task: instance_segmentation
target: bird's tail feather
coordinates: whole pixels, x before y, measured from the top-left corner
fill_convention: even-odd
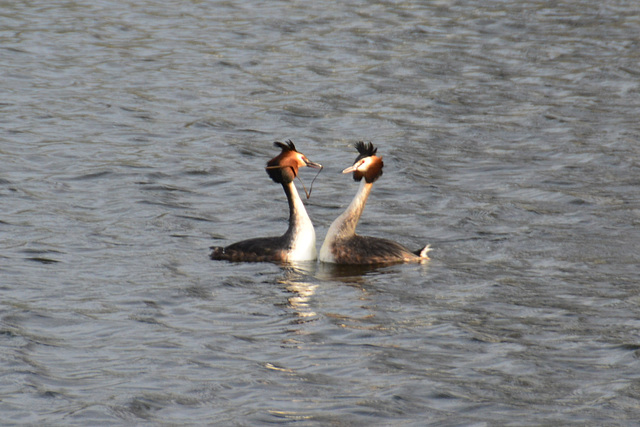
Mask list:
[[[429,253],[432,249],[428,243],[419,253],[420,258],[426,259],[430,259],[428,256],[428,251]]]

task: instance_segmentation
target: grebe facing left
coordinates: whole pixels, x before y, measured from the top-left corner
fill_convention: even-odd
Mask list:
[[[383,163],[381,157],[376,156],[377,150],[370,142],[366,144],[362,141],[354,144],[359,153],[353,165],[343,170],[342,174],[353,172],[353,180],[361,182],[358,192],[346,210],[330,226],[320,251],[319,260],[323,262],[341,264],[377,264],[426,261],[430,258],[426,255],[430,249],[429,244],[420,250],[414,252],[395,242],[385,239],[356,235],[355,230],[364,208],[373,184],[382,174]]]
[[[321,165],[310,161],[301,153],[297,151],[292,141],[283,142],[274,142],[274,146],[282,148],[281,153],[267,163],[266,171],[273,181],[282,185],[288,200],[289,208],[289,226],[284,235],[277,237],[269,237],[255,238],[238,242],[226,247],[212,247],[211,260],[220,260],[255,262],[279,262],[315,260],[317,256],[315,230],[301,199],[293,182],[298,173],[298,169],[306,166],[321,169]]]

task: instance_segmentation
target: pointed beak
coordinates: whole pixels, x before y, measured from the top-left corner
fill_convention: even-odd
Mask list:
[[[318,169],[322,169],[324,167],[318,163],[313,162],[308,160],[305,160],[306,166],[309,167]]]
[[[355,164],[343,170],[342,173],[345,174],[352,172],[356,170],[358,166],[358,164]]]

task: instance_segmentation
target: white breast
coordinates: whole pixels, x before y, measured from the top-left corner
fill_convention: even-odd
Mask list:
[[[308,224],[304,224],[297,232],[293,242],[292,243],[292,247],[287,256],[287,261],[308,261],[317,259],[316,240],[315,232],[313,226],[309,220]]]
[[[335,263],[336,261],[331,249],[336,239],[340,226],[343,221],[344,214],[339,217],[333,222],[328,230],[323,243],[321,247],[318,259],[322,262]]]
[[[325,241],[320,249],[319,258],[318,256],[319,261],[329,263],[335,263],[335,259],[330,249],[330,245],[328,244],[326,240]]]

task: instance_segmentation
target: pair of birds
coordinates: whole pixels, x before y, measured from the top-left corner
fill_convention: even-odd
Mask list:
[[[257,262],[263,261],[280,262],[308,261],[318,259],[323,262],[338,264],[383,264],[405,262],[417,262],[429,259],[427,254],[430,249],[429,244],[420,250],[414,252],[395,242],[385,239],[356,235],[355,229],[363,211],[374,182],[382,175],[383,163],[372,143],[359,142],[354,145],[359,154],[353,165],[343,170],[342,173],[353,173],[354,180],[360,182],[358,192],[346,210],[330,226],[319,254],[317,256],[315,230],[302,201],[293,182],[301,167],[322,168],[320,164],[311,161],[296,149],[291,140],[284,143],[275,141],[274,146],[281,148],[281,153],[267,163],[266,171],[273,181],[282,185],[289,203],[289,228],[283,236],[255,238],[235,243],[226,247],[212,247],[211,259],[218,260]]]

